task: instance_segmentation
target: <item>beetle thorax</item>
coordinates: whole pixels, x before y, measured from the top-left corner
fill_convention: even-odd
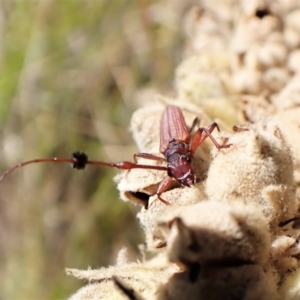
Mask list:
[[[165,157],[166,157],[168,170],[168,175],[178,181],[181,185],[185,186],[189,186],[192,184],[196,183],[196,177],[193,168],[191,164],[191,153],[189,144],[183,142],[179,142],[175,140],[171,140],[169,144],[164,153]]]

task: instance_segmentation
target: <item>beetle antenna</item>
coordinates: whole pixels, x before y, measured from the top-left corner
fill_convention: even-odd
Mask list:
[[[76,170],[84,169],[86,165],[88,162],[88,156],[83,152],[75,152],[72,154],[72,158],[62,158],[58,157],[50,158],[45,158],[35,159],[23,162],[16,165],[5,172],[0,178],[0,182],[6,177],[17,169],[30,164],[37,163],[57,162],[58,163],[71,163],[73,168],[78,169]]]
[[[91,165],[109,167],[127,170],[139,168],[140,169],[151,169],[163,171],[167,171],[167,166],[148,165],[144,165],[125,161],[118,163],[109,163],[98,161],[89,160],[87,154],[83,152],[78,151],[73,153],[71,158],[63,158],[59,157],[49,158],[45,158],[35,159],[19,163],[5,172],[0,178],[0,182],[6,177],[17,169],[30,164],[37,163],[45,163],[49,162],[62,163],[71,163],[73,168],[79,170],[83,170],[87,165]]]

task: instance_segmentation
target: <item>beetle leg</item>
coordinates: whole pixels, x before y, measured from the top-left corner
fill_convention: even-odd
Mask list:
[[[152,154],[146,153],[136,153],[136,155],[135,153],[133,157],[134,159],[134,163],[137,163],[137,157],[141,157],[145,159],[153,160],[158,161],[165,161],[165,158],[160,157]]]
[[[231,146],[231,144],[220,145],[211,134],[214,129],[217,128],[219,132],[220,130],[217,123],[213,122],[210,126],[206,128],[202,127],[199,128],[193,137],[191,144],[191,154],[193,155],[198,147],[203,143],[205,139],[209,137],[212,141],[214,144],[219,150],[223,148],[227,148]]]
[[[197,116],[193,121],[192,125],[189,132],[192,133],[192,132],[198,124],[199,127],[199,119]]]
[[[234,125],[233,128],[234,131],[237,132],[249,131],[249,128],[246,128]]]
[[[97,161],[88,160],[86,163],[86,164],[98,166],[103,166],[121,169],[125,170],[138,169],[144,169],[164,171],[168,171],[168,168],[165,166],[150,165],[146,165],[125,161],[117,163],[108,163]]]
[[[167,190],[170,186],[172,182],[172,178],[168,176],[166,177],[165,177],[161,183],[160,183],[156,192],[156,194],[159,200],[166,205],[170,205],[170,203],[162,198],[161,195],[161,194]]]

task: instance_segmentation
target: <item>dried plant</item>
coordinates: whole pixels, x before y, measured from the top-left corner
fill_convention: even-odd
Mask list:
[[[116,178],[121,199],[142,206],[137,216],[144,231],[147,250],[157,254],[154,258],[140,262],[124,262],[113,267],[83,271],[68,269],[67,274],[87,280],[88,284],[71,297],[72,300],[89,299],[207,299],[242,299],[246,300],[265,299],[300,299],[299,278],[299,229],[296,218],[299,214],[299,157],[300,149],[298,138],[300,131],[298,117],[299,107],[298,62],[300,42],[299,25],[300,5],[295,1],[233,1],[204,1],[187,14],[185,22],[187,37],[185,58],[176,70],[175,87],[177,94],[174,99],[158,96],[155,102],[138,109],[132,117],[131,130],[140,151],[159,155],[159,125],[162,112],[167,104],[176,105],[182,109],[187,125],[197,116],[205,127],[215,120],[219,122],[221,133],[215,136],[221,144],[230,143],[231,147],[218,150],[209,142],[203,143],[196,153],[193,162],[198,182],[190,187],[181,187],[175,183],[162,197],[172,205],[168,206],[158,200],[155,193],[158,185],[165,175],[162,171],[135,169],[121,173]],[[242,125],[232,132],[230,127],[236,124]],[[154,164],[148,160],[139,161],[144,164]]]

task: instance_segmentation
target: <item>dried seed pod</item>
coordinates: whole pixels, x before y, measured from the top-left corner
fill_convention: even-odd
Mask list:
[[[283,66],[285,63],[287,59],[287,50],[284,44],[282,43],[266,43],[266,45],[262,46],[259,51],[258,54],[259,60],[262,65],[266,68],[274,67],[279,66]]]
[[[167,299],[176,300],[186,299],[193,300],[203,300],[201,299],[217,300],[221,299],[228,300],[236,299],[245,300],[270,300],[268,299],[276,300],[283,299],[278,297],[276,282],[276,275],[270,270],[265,271],[260,265],[244,265],[246,266],[232,267],[226,267],[222,268],[214,267],[209,268],[205,267],[201,269],[201,275],[194,281],[190,281],[190,273],[186,271],[174,274],[170,279],[165,287],[161,287],[159,300],[163,300]]]
[[[275,299],[277,276],[271,266],[265,267],[269,264],[270,250],[270,235],[268,231],[268,225],[263,215],[256,206],[239,203],[231,205],[217,201],[210,200],[179,209],[171,208],[169,212],[162,216],[160,224],[167,238],[167,254],[170,260],[180,266],[182,271],[175,274],[170,278],[166,286],[162,287],[162,293],[169,299],[205,299],[219,299],[221,294],[223,299]],[[263,270],[268,267],[268,272]]]
[[[265,97],[261,96],[245,95],[239,99],[238,105],[241,116],[240,119],[242,124],[243,123],[254,123],[260,120],[264,117],[268,116],[274,113],[275,109],[275,107],[269,103],[269,102]]]
[[[286,27],[284,30],[283,35],[284,41],[288,49],[295,49],[299,47],[300,43],[300,38],[299,31],[294,28],[290,27]]]
[[[220,97],[225,96],[226,93],[222,83],[221,78],[219,78],[214,74],[210,74],[203,72],[198,71],[193,73],[189,72],[189,74],[184,76],[177,74],[181,77],[177,77],[176,83],[176,87],[178,92],[178,96],[180,99],[191,98],[190,102],[196,102],[200,100],[198,99],[205,98],[209,98]]]
[[[295,50],[289,54],[287,65],[288,65],[288,69],[292,72],[297,73],[300,71],[300,50],[298,49],[296,50]],[[300,39],[300,34],[299,37]]]
[[[283,88],[277,96],[273,98],[273,102],[279,110],[289,109],[290,108],[294,107],[299,106],[300,102],[300,97],[299,84],[300,74],[296,73],[289,81],[287,85]]]
[[[161,227],[157,226],[157,220],[168,211],[168,207],[159,201],[156,196],[152,196],[154,197],[150,197],[148,209],[143,209],[139,212],[137,216],[145,232],[146,238],[146,242],[148,250],[159,250],[166,246],[166,238],[163,232]],[[170,205],[175,208],[181,208],[205,200],[206,198],[204,182],[199,182],[189,188],[177,188],[164,193],[165,200],[172,204]]]
[[[300,15],[299,2],[298,4],[298,9],[295,9],[288,13],[285,17],[285,25],[288,27],[293,28],[299,32],[300,30]]]
[[[263,81],[265,85],[268,89],[272,93],[280,92],[288,82],[290,79],[290,73],[284,68],[270,68],[265,71],[263,75]]]
[[[299,4],[298,0],[280,0],[276,1],[268,0],[268,3],[274,12],[283,18],[286,18],[286,15],[288,15],[288,13],[296,10],[299,8]]]
[[[138,300],[153,300],[157,299],[157,291],[160,285],[165,283],[172,274],[179,270],[174,266],[170,265],[163,256],[159,256],[146,263],[128,263],[123,265],[106,268],[82,270],[72,269],[66,269],[67,275],[83,280],[88,281],[87,285],[77,291],[70,299],[71,300],[112,299],[121,300],[135,299]],[[127,290],[132,297],[130,298],[124,293],[123,289]]]
[[[261,93],[263,89],[263,86],[262,73],[259,71],[252,69],[243,68],[233,74],[232,81],[232,86],[234,90],[239,93],[250,94],[256,94],[256,95]]]
[[[264,265],[268,262],[270,250],[270,235],[268,231],[268,225],[258,206],[241,203],[230,204],[217,201],[210,200],[205,201],[179,209],[173,209],[166,213],[161,218],[159,224],[165,231],[167,242],[167,251],[170,261],[180,264],[184,269],[188,269],[190,265],[197,263],[201,266],[230,265],[259,264]]]
[[[256,17],[257,9],[252,9],[248,12],[240,15],[240,17],[235,27],[234,35],[231,41],[231,48],[234,53],[238,54],[245,53],[255,45],[260,45],[273,33],[281,30],[282,26],[281,20],[269,10],[266,10],[266,14],[262,18]]]
[[[278,127],[267,122],[263,122],[251,126],[248,131],[244,131],[231,136],[228,141],[233,144],[232,148],[223,150],[215,153],[215,157],[210,166],[206,183],[206,190],[209,198],[216,199],[235,205],[234,202],[256,203],[260,206],[270,225],[275,230],[280,222],[294,216],[295,206],[296,206],[294,185],[293,180],[293,165],[292,156],[289,148]]]
[[[294,166],[294,177],[295,181],[299,186],[300,180],[300,142],[299,138],[300,132],[300,122],[299,118],[300,112],[300,108],[295,108],[281,111],[271,117],[270,121],[280,128],[284,135],[291,148],[293,154]]]
[[[287,300],[295,300],[299,299],[300,295],[300,270],[298,267],[298,269],[292,272],[287,273],[286,279],[279,289],[280,299]]]
[[[295,270],[299,265],[299,261],[297,257],[299,254],[299,243],[297,240],[297,235],[292,236],[292,232],[286,232],[285,235],[278,236],[272,243],[271,252],[272,262],[281,278],[281,282],[285,278],[286,274],[292,270]],[[293,233],[296,233],[295,229]]]
[[[224,13],[224,9],[219,6],[223,4],[218,3],[218,10],[213,12],[208,8],[207,10],[205,6],[198,7],[194,7],[190,12],[185,21],[184,25],[186,34],[189,37],[188,42],[186,54],[200,54],[206,52],[223,52],[226,44],[226,39],[224,39],[224,35],[230,34],[230,22],[227,22],[227,20],[223,21],[220,16],[220,12]],[[222,26],[219,26],[219,22],[222,22]],[[232,12],[232,10],[228,9],[227,12]]]
[[[260,47],[258,45],[254,45],[246,52],[245,52],[240,61],[240,68],[262,71],[263,68],[262,68],[259,56]]]
[[[120,198],[125,201],[130,201],[134,203],[139,204],[147,208],[149,204],[149,198],[155,194],[160,183],[166,176],[165,172],[155,170],[139,169],[132,169],[132,170],[119,174],[115,177],[115,181],[119,184],[117,187],[120,193]],[[139,163],[144,164],[161,165],[161,163],[144,159],[139,159]]]

